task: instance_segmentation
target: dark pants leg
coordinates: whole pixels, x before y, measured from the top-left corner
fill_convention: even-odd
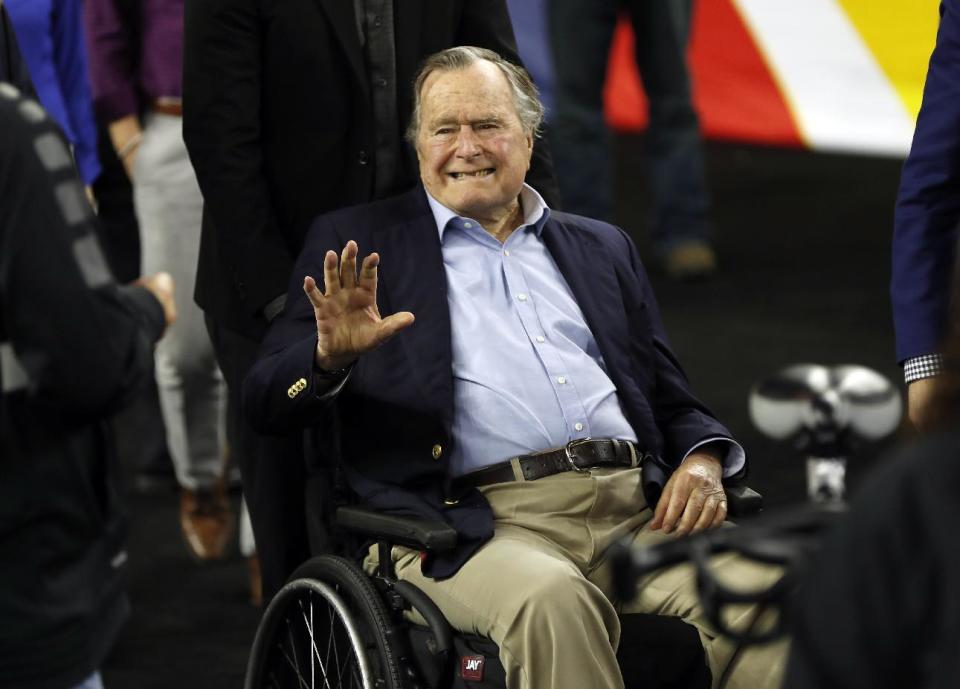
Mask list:
[[[604,120],[602,96],[609,49],[616,22],[618,0],[551,0],[548,4],[548,28],[555,70],[555,111],[551,119],[551,142],[555,169],[565,211],[609,221],[612,214],[612,140]]]
[[[645,144],[647,179],[653,192],[650,225],[655,248],[661,255],[677,244],[693,240],[709,240],[712,232],[708,218],[709,202],[698,119],[692,103],[691,83],[686,55],[694,0],[626,0],[636,37],[636,59],[649,103],[650,122]]]
[[[307,532],[305,489],[307,482],[302,433],[272,436],[255,433],[240,414],[240,397],[243,379],[255,361],[259,347],[258,341],[218,325],[207,315],[206,322],[228,390],[227,430],[232,456],[237,459],[241,470],[243,490],[249,511],[261,567],[264,601],[269,601],[297,566],[310,556]]]

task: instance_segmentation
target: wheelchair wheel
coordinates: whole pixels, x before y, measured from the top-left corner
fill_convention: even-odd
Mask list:
[[[306,689],[316,687],[326,689],[402,689],[400,673],[390,642],[391,625],[382,600],[368,577],[358,566],[343,558],[334,556],[320,556],[302,564],[269,604],[257,630],[247,668],[244,689]]]

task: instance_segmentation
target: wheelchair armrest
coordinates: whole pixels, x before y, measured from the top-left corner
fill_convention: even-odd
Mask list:
[[[335,521],[336,525],[347,530],[368,536],[376,540],[420,550],[439,552],[451,550],[456,545],[458,537],[457,532],[450,526],[442,522],[383,514],[373,510],[360,507],[341,507],[336,510]]]
[[[733,485],[725,486],[725,491],[727,496],[728,510],[728,516],[738,518],[757,515],[763,510],[763,496],[746,485]]]

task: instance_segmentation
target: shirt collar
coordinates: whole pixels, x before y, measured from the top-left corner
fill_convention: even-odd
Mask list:
[[[529,226],[540,236],[543,228],[550,214],[550,210],[539,193],[525,182],[520,193],[520,200],[524,213],[524,218],[520,227]],[[471,220],[479,225],[477,221],[457,215],[454,211],[445,206],[435,199],[429,192],[425,190],[428,202],[436,223],[440,239],[442,244],[444,232],[451,221],[455,219]]]

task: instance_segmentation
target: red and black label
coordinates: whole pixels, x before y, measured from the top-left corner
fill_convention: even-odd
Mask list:
[[[483,678],[483,671],[485,659],[484,656],[476,655],[470,656],[462,656],[460,664],[461,677],[466,680],[480,682]]]

